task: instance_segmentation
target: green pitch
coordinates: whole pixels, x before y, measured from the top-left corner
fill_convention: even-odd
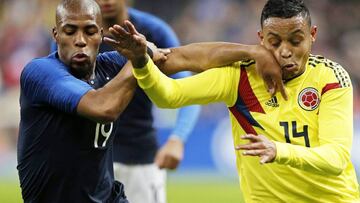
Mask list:
[[[221,202],[226,203],[244,203],[240,189],[239,185],[240,184],[226,181],[204,180],[200,181],[196,179],[191,180],[173,181],[168,181],[168,203],[217,203]]]
[[[18,184],[15,180],[0,180],[0,202],[9,203],[18,203],[23,202],[21,196],[20,192],[20,188]]]
[[[221,202],[228,203],[243,203],[242,196],[240,191],[239,186],[236,182],[230,182],[227,180],[223,181],[214,179],[207,179],[203,177],[199,179],[195,178],[187,178],[185,177],[180,179],[176,178],[169,177],[167,190],[168,198],[168,203],[217,203]],[[19,186],[15,180],[4,180],[0,180],[0,202],[9,203],[19,203],[23,201],[20,195],[20,190]]]

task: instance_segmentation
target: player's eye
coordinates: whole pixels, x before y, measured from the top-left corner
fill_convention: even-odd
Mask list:
[[[64,29],[64,33],[67,35],[72,35],[77,31],[74,29],[68,28],[70,29]]]
[[[86,33],[87,35],[91,36],[97,33],[97,30],[91,29],[89,30],[87,30]]]
[[[85,29],[85,33],[90,36],[94,35],[94,34],[98,33],[99,29],[97,27],[93,26],[87,26]]]
[[[290,43],[294,46],[298,46],[300,43],[301,45],[301,43],[303,40],[303,38],[297,37],[290,39]]]
[[[280,41],[274,41],[270,43],[271,45],[271,46],[275,47],[279,47],[281,43]]]
[[[268,41],[271,46],[277,48],[275,47],[279,47],[281,43],[281,40],[274,38],[270,38]]]
[[[299,40],[292,40],[290,41],[292,45],[296,46],[300,44],[302,42]]]

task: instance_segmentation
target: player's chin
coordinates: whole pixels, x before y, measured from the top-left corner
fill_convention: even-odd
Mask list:
[[[104,20],[111,20],[115,18],[116,18],[117,14],[117,13],[112,11],[108,11],[104,12],[102,10],[102,16]]]
[[[289,80],[296,77],[297,76],[299,72],[298,70],[290,71],[283,70],[283,72],[282,76],[283,80]]]
[[[70,65],[72,74],[76,77],[80,79],[82,79],[89,75],[92,71],[92,67],[90,61],[86,61],[84,62],[80,62],[82,63],[76,62],[72,62]]]

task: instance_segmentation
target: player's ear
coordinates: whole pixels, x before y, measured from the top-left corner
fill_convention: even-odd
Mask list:
[[[257,32],[260,42],[261,45],[264,45],[263,40],[264,38],[262,30],[258,30],[258,32]]]
[[[53,40],[57,42],[58,33],[56,27],[53,27],[52,32],[52,34]]]
[[[312,29],[310,30],[311,40],[313,44],[316,40],[317,34],[317,26],[313,26],[309,29]]]

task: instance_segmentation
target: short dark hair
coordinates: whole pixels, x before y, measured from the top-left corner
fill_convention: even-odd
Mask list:
[[[292,17],[300,15],[308,20],[308,23],[310,27],[311,25],[311,20],[310,13],[303,0],[268,0],[263,9],[261,15],[261,27],[263,27],[263,24],[265,20],[271,17],[288,18],[292,18]]]
[[[56,25],[59,22],[63,14],[66,10],[69,11],[73,11],[77,13],[81,11],[82,10],[88,10],[92,12],[93,14],[98,15],[100,15],[96,17],[100,17],[101,20],[101,11],[99,6],[96,2],[95,0],[61,0],[56,9]],[[101,23],[102,21],[103,20],[98,21]]]

